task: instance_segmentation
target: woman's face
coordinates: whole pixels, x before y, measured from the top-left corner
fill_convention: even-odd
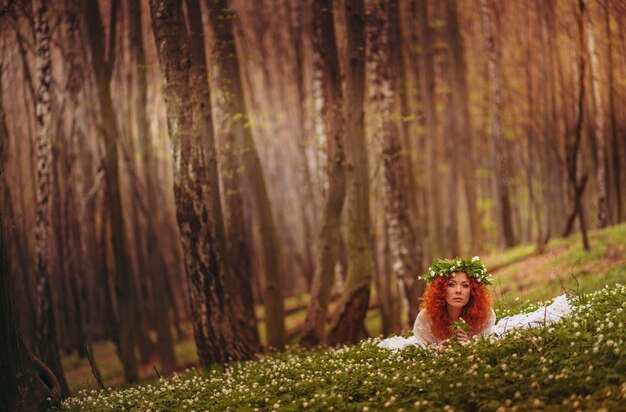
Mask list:
[[[448,281],[446,291],[446,302],[449,307],[461,309],[468,303],[470,296],[470,282],[465,272],[456,272]]]

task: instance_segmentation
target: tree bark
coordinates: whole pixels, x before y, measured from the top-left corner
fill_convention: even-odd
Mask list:
[[[50,222],[52,190],[51,186],[52,172],[52,116],[51,97],[52,67],[50,49],[51,37],[48,22],[48,4],[44,1],[34,0],[33,5],[33,12],[35,19],[35,32],[37,71],[36,98],[36,143],[35,154],[37,162],[36,222],[35,227],[36,255],[36,268],[38,303],[36,344],[38,353],[45,364],[49,365],[54,374],[59,379],[62,397],[69,396],[69,388],[64,376],[60,361],[59,346],[57,338],[51,283],[51,274],[48,235],[50,231]]]
[[[392,117],[392,113],[401,113],[402,74],[393,72],[390,68],[394,67],[400,70],[403,66],[398,28],[399,24],[399,9],[397,1],[391,1],[385,6],[376,6],[376,10],[371,15],[380,17],[371,20],[370,45],[372,52],[372,60],[377,63],[371,84],[380,88],[375,94],[381,99],[380,110],[384,120],[380,132],[376,133],[382,141],[382,152],[385,217],[387,221],[391,266],[397,280],[409,321],[415,318],[419,310],[417,300],[423,289],[423,282],[417,282],[416,275],[419,271],[422,252],[417,238],[414,218],[410,200],[408,196],[416,190],[409,182],[409,173],[406,159],[409,155],[407,149],[402,144],[398,122],[403,121]]]
[[[347,27],[348,31],[347,36],[346,97],[346,150],[348,165],[348,273],[344,292],[341,297],[330,328],[328,340],[331,345],[342,343],[355,343],[363,337],[365,330],[364,323],[369,301],[372,264],[370,229],[369,184],[367,150],[365,142],[364,117],[365,65],[365,13],[363,0],[347,0],[346,5]]]
[[[235,214],[230,221],[233,237],[228,237],[229,243],[226,239],[223,214],[219,197],[213,202],[218,222],[218,240],[223,256],[229,258],[226,267],[233,271],[225,278],[232,293],[232,305],[237,307],[233,311],[242,333],[241,340],[249,346],[248,351],[255,353],[261,350],[251,286],[250,248],[244,224],[243,211],[243,203],[239,178],[233,178],[238,186],[232,185],[224,186],[225,191],[231,190],[229,196],[233,194],[232,190],[239,193],[229,198],[228,204],[230,212]],[[189,11],[189,24],[191,32],[191,44],[194,72],[193,78],[196,85],[193,89],[198,91],[198,98],[201,103],[204,141],[208,145],[212,187],[219,187],[218,162],[215,146],[216,145],[211,110],[211,103],[204,45],[204,37],[199,0],[187,0],[187,7]],[[238,167],[240,163],[233,158],[233,167]],[[230,156],[234,152],[235,147],[231,147]]]
[[[334,29],[334,17],[332,0],[322,0],[313,2],[314,22],[314,36],[313,43],[317,65],[321,77],[323,106],[321,111],[328,140],[328,152],[329,165],[328,178],[329,186],[319,238],[319,245],[316,271],[312,282],[311,299],[305,322],[305,327],[301,343],[307,346],[313,346],[326,341],[324,331],[337,259],[341,242],[341,218],[346,192],[346,168],[344,148],[345,121],[343,113],[343,96],[337,44]]]
[[[153,29],[158,47],[158,53],[161,64],[168,121],[168,128],[172,144],[174,160],[174,189],[178,221],[183,246],[185,266],[189,283],[195,339],[200,362],[205,368],[215,362],[245,359],[252,355],[245,342],[241,342],[241,332],[232,312],[231,291],[225,278],[228,274],[217,236],[219,222],[214,209],[212,196],[220,196],[219,187],[211,187],[210,168],[216,166],[209,161],[210,151],[204,141],[199,120],[202,116],[201,103],[192,88],[198,86],[193,77],[194,71],[191,50],[191,41],[186,31],[181,0],[150,0],[150,6]]]
[[[0,337],[0,386],[0,410],[5,411],[28,412],[36,410],[46,410],[52,407],[60,408],[60,389],[59,382],[51,371],[40,361],[35,364],[34,357],[27,351],[19,326],[20,322],[17,309],[17,304],[14,300],[15,293],[10,266],[5,221],[5,179],[4,170],[7,158],[9,137],[2,100],[2,77],[3,68],[0,62],[0,328],[1,332]]]
[[[230,132],[235,136],[236,145],[247,186],[252,195],[253,210],[258,223],[263,251],[263,261],[265,269],[265,297],[267,342],[269,347],[280,349],[284,347],[285,339],[283,288],[284,272],[282,266],[281,249],[263,171],[249,124],[249,116],[245,103],[237,53],[233,31],[233,20],[236,16],[231,9],[227,0],[207,0],[211,25],[215,36],[214,55],[217,74],[222,92],[226,98],[223,109],[229,123]]]

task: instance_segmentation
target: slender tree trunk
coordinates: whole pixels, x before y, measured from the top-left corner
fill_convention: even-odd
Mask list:
[[[258,224],[263,248],[263,260],[265,267],[265,298],[267,341],[269,347],[280,349],[285,345],[285,335],[283,289],[284,274],[281,261],[281,249],[267,189],[264,174],[248,122],[248,112],[245,104],[233,29],[233,20],[235,16],[227,0],[207,0],[210,21],[215,37],[214,57],[221,89],[227,100],[223,109],[235,138],[244,175],[248,189],[252,192],[253,208]]]
[[[328,338],[329,343],[333,345],[346,342],[355,343],[365,335],[364,323],[369,301],[372,264],[370,229],[369,184],[367,152],[365,141],[364,117],[365,63],[365,9],[363,0],[349,0],[346,2],[347,30],[346,107],[346,150],[348,166],[348,273],[345,288],[333,317]]]
[[[145,51],[143,45],[143,34],[141,20],[142,10],[140,1],[130,1],[129,6],[129,31],[131,50],[134,60],[134,99],[132,103],[135,113],[138,139],[141,149],[146,187],[147,204],[158,205],[158,197],[156,180],[157,174],[154,156],[154,149],[150,133],[147,112],[147,75]],[[164,298],[168,290],[167,279],[167,263],[160,249],[157,233],[159,229],[156,225],[159,221],[158,217],[160,213],[157,209],[155,218],[147,217],[146,250],[150,255],[147,260],[149,273],[152,281],[152,299],[154,306],[154,324],[157,336],[157,350],[161,363],[162,373],[168,375],[176,368],[176,361],[169,309],[169,299]]]
[[[459,186],[459,179],[458,142],[459,137],[455,131],[455,118],[449,115],[447,108],[452,107],[452,96],[450,92],[440,92],[435,95],[436,105],[446,109],[437,114],[441,126],[438,131],[438,140],[439,140],[436,165],[440,178],[438,184],[444,186],[446,195],[455,198],[460,197]],[[460,256],[460,243],[459,220],[460,205],[456,202],[443,201],[441,205],[442,212],[443,248],[441,255],[451,257]],[[445,25],[441,23],[433,32],[433,39],[435,43],[433,47],[437,87],[441,90],[450,90],[449,74],[452,68],[448,63],[450,59],[448,49],[435,46],[439,44],[445,44],[449,42]],[[446,21],[445,1],[433,2],[433,18],[438,21]]]
[[[397,52],[392,48],[394,58],[398,62],[393,64],[392,70],[399,79],[395,83],[396,94],[400,97],[396,100],[396,109],[401,116],[401,140],[407,154],[404,159],[408,176],[407,185],[403,190],[410,193],[408,200],[408,206],[412,211],[413,225],[418,236],[416,240],[416,247],[420,251],[416,259],[419,264],[419,272],[431,258],[430,240],[432,236],[429,230],[429,222],[431,218],[429,207],[429,185],[427,165],[429,160],[429,136],[422,132],[425,126],[423,111],[420,107],[423,101],[420,95],[420,56],[418,52],[419,37],[416,20],[416,10],[410,2],[399,1],[397,6],[392,7],[389,27],[391,44],[397,43],[401,44]],[[414,294],[420,295],[423,285],[418,282],[413,282]]]
[[[543,193],[544,202],[546,206],[546,238],[559,231],[562,207],[561,186],[559,182],[560,171],[558,155],[559,141],[559,125],[557,115],[557,88],[559,78],[555,75],[555,69],[560,68],[560,58],[554,56],[550,51],[554,49],[555,34],[554,33],[555,19],[554,4],[552,0],[546,3],[542,0],[537,0],[537,4],[546,5],[546,10],[542,24],[542,39],[544,60],[544,76],[545,86],[542,91],[545,95],[545,101],[546,112],[544,118],[544,136],[543,147],[545,170],[545,181]],[[560,72],[556,71],[558,76]]]
[[[329,188],[322,220],[322,226],[319,236],[318,260],[311,290],[311,301],[307,313],[304,332],[300,343],[310,346],[325,342],[324,327],[327,315],[334,275],[341,242],[341,218],[346,192],[346,175],[344,145],[345,122],[343,114],[343,97],[337,45],[334,29],[334,17],[332,0],[321,0],[313,2],[314,22],[314,36],[313,43],[317,68],[321,74],[324,127],[328,138],[329,177],[328,175]]]
[[[616,90],[615,90],[612,42],[609,7],[610,5],[610,0],[606,0],[604,7],[605,9],[605,25],[607,44],[607,72],[608,86],[609,110],[611,126],[612,164],[612,168],[613,180],[615,188],[615,218],[614,222],[622,222],[622,192],[621,181],[620,150],[617,133],[618,128],[616,116],[615,99]]]
[[[70,168],[68,180],[71,184],[69,196],[74,202],[69,218],[72,229],[74,259],[69,279],[74,300],[73,309],[77,314],[77,327],[82,331],[77,337],[80,341],[76,342],[82,356],[85,347],[89,348],[95,334],[92,325],[97,304],[88,295],[88,290],[94,290],[92,279],[96,278],[94,251],[95,247],[95,226],[93,216],[93,202],[83,202],[87,194],[85,188],[91,184],[91,172],[89,165],[91,160],[85,149],[85,129],[80,122],[86,117],[84,107],[81,103],[81,97],[85,98],[82,79],[85,64],[84,53],[81,42],[78,0],[65,0],[63,13],[67,29],[64,33],[64,39],[68,47],[66,51],[67,71],[66,87],[74,120],[71,129],[69,147],[69,162]],[[94,362],[94,370],[99,370]]]
[[[473,131],[469,111],[470,101],[467,82],[467,68],[464,41],[459,27],[457,7],[457,0],[446,0],[446,26],[448,31],[451,61],[450,77],[451,95],[451,114],[454,118],[454,133],[457,137],[458,148],[454,151],[463,153],[463,158],[459,160],[463,186],[467,203],[470,228],[470,245],[472,250],[476,250],[482,247],[482,233],[480,225],[480,217],[477,205],[477,189]]]
[[[582,139],[582,130],[584,118],[585,86],[585,77],[587,54],[587,49],[585,43],[584,26],[586,8],[584,0],[579,0],[579,12],[578,16],[579,42],[580,47],[579,54],[579,64],[578,73],[579,77],[578,114],[577,121],[573,137],[566,135],[566,147],[568,176],[574,197],[573,202],[573,210],[568,218],[564,235],[569,234],[572,229],[575,217],[578,216],[582,236],[583,246],[585,250],[590,250],[589,244],[583,211],[582,197],[586,186],[587,176],[578,177],[581,173],[580,156],[580,151]]]
[[[114,271],[114,290],[119,312],[116,320],[118,324],[119,342],[118,351],[124,370],[125,381],[130,383],[138,381],[138,373],[135,349],[137,342],[137,319],[135,305],[135,279],[132,269],[127,242],[124,213],[122,205],[118,160],[119,133],[111,93],[110,85],[115,55],[115,35],[111,36],[107,47],[108,55],[105,59],[105,38],[97,0],[93,0],[84,5],[85,19],[96,82],[97,94],[100,107],[100,125],[105,152],[104,168],[107,186],[106,192],[107,200],[110,210],[112,242],[115,266]],[[109,33],[115,33],[117,14],[120,0],[113,0],[111,10]]]
[[[140,362],[145,363],[149,362],[156,353],[157,347],[150,337],[150,330],[152,326],[151,318],[154,319],[152,305],[154,290],[154,283],[146,277],[154,272],[149,269],[157,258],[148,258],[149,254],[145,240],[142,236],[146,230],[142,229],[147,223],[142,222],[142,215],[147,215],[146,207],[140,207],[140,200],[132,203],[130,215],[126,215],[133,232],[128,234],[127,243],[134,245],[134,253],[129,250],[129,260],[135,259],[135,263],[130,262],[131,272],[134,277],[133,282],[135,286],[133,301],[134,313],[136,328],[135,336]],[[139,194],[137,178],[128,184],[131,186],[130,190],[134,192],[135,197],[139,198]],[[130,159],[126,159],[126,164],[131,163]]]
[[[527,114],[528,120],[526,121],[527,147],[527,163],[526,167],[527,179],[527,188],[529,196],[527,223],[527,232],[528,240],[532,239],[533,230],[532,221],[533,213],[535,218],[535,224],[537,233],[536,238],[537,250],[540,251],[546,246],[543,244],[545,237],[543,233],[544,229],[541,219],[540,203],[537,199],[537,194],[534,183],[537,173],[536,168],[536,164],[545,165],[545,160],[542,156],[537,144],[538,138],[537,128],[533,123],[536,116],[534,87],[530,64],[525,67],[525,76],[527,92]],[[530,29],[528,30],[526,40],[527,45],[525,52],[527,62],[531,63],[532,51],[532,46]],[[530,23],[530,17],[526,20]],[[545,92],[543,98],[545,104]],[[545,107],[546,113],[549,108]]]
[[[428,6],[428,0],[412,0],[411,7],[415,10],[420,36],[420,44],[422,51],[420,59],[420,67],[419,76],[421,92],[421,98],[424,109],[426,129],[426,169],[428,185],[428,218],[428,232],[430,236],[431,256],[440,256],[443,251],[443,234],[442,199],[439,168],[439,149],[435,94],[435,77],[433,43],[434,43],[432,29],[429,25]]]
[[[174,158],[174,189],[178,220],[185,257],[185,266],[189,283],[195,339],[201,364],[206,367],[215,362],[223,362],[248,358],[252,355],[246,343],[242,341],[239,326],[233,314],[231,291],[225,278],[228,274],[218,237],[220,222],[213,207],[214,203],[212,196],[220,196],[219,187],[211,187],[211,167],[217,166],[209,161],[211,151],[203,140],[200,122],[194,121],[202,116],[201,102],[192,89],[198,85],[193,78],[194,72],[190,38],[186,31],[181,0],[151,0],[150,5],[153,27],[163,74],[164,94],[168,118],[168,128],[172,142]]]
[[[560,160],[561,153],[560,146],[564,147],[565,162],[561,162],[566,166],[564,174],[560,169],[554,168],[554,184],[553,189],[557,195],[556,200],[557,207],[552,219],[560,222],[562,218],[562,211],[570,207],[573,209],[573,205],[568,204],[569,188],[573,191],[573,187],[568,187],[568,172],[567,170],[568,143],[572,133],[572,126],[576,121],[576,114],[577,100],[575,88],[566,84],[564,70],[564,65],[561,53],[548,53],[551,55],[556,54],[554,64],[558,81],[559,89],[559,95],[555,92],[552,96],[553,122],[555,126],[555,133],[553,137],[555,142],[552,148],[554,155],[553,164]],[[556,4],[551,3],[549,18],[549,24],[551,35],[555,33],[553,26],[556,22]],[[557,44],[550,35],[549,40],[550,50],[554,50]],[[556,105],[560,98],[561,103],[560,107]],[[558,234],[558,226],[554,228]],[[557,112],[559,107],[561,112]]]
[[[401,301],[405,301],[393,285],[397,285],[396,279],[392,265],[388,224],[386,218],[383,223],[384,227],[384,243],[382,257],[382,265],[376,258],[376,254],[374,254],[373,264],[375,276],[375,284],[379,303],[379,307],[382,319],[382,334],[386,336],[392,333],[401,331],[403,328],[401,320],[402,316],[400,312],[402,308]]]
[[[33,4],[33,11],[35,18],[36,57],[37,63],[36,108],[36,127],[37,136],[35,153],[37,160],[36,224],[35,225],[36,255],[36,265],[38,300],[37,350],[43,362],[49,366],[61,385],[61,393],[63,397],[69,396],[69,389],[63,373],[60,361],[59,346],[57,338],[50,277],[51,275],[48,236],[50,230],[52,162],[52,114],[50,89],[52,80],[52,67],[50,49],[51,38],[47,15],[48,11],[47,2],[35,0]]]
[[[600,78],[600,71],[598,55],[595,44],[595,38],[593,32],[593,25],[590,13],[586,13],[586,20],[585,24],[586,28],[588,53],[595,113],[594,119],[595,127],[594,133],[595,137],[597,161],[596,176],[596,181],[598,193],[598,227],[603,228],[607,226],[608,222],[607,182],[606,179],[607,161],[606,160],[604,116]]]
[[[501,57],[495,31],[492,26],[492,9],[486,0],[481,0],[480,4],[484,31],[488,49],[489,61],[489,77],[492,124],[492,137],[495,147],[495,156],[493,160],[495,175],[498,218],[502,246],[512,247],[515,243],[513,228],[511,202],[507,180],[507,152],[502,127],[501,111],[502,79]]]

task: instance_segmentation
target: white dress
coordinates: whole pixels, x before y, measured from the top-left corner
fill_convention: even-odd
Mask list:
[[[565,295],[562,295],[554,299],[553,303],[529,313],[524,313],[505,317],[501,319],[496,323],[496,318],[493,309],[487,324],[476,336],[492,336],[498,338],[503,336],[512,329],[517,328],[527,328],[554,322],[571,312],[571,307]],[[378,343],[379,347],[394,350],[399,350],[411,346],[423,347],[439,344],[440,340],[435,337],[431,332],[431,327],[430,320],[424,310],[421,310],[417,316],[413,328],[413,336],[406,338],[399,336],[395,336],[385,339]]]

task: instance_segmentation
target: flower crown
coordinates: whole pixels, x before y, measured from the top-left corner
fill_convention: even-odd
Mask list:
[[[434,259],[432,266],[420,278],[429,284],[435,277],[442,276],[448,276],[458,272],[462,272],[466,273],[468,277],[472,277],[485,285],[491,285],[491,275],[487,273],[488,272],[478,256],[474,256],[474,257],[462,259],[463,258],[445,259]]]

